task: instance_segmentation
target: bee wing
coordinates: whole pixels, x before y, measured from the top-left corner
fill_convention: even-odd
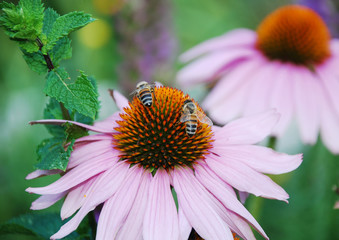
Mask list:
[[[202,123],[209,124],[207,125],[212,126],[213,124],[213,123],[210,118],[207,117],[203,112],[197,111],[197,116],[199,121]]]
[[[184,113],[183,113],[180,118],[180,122],[185,122],[189,120],[189,115],[188,115]]]
[[[138,91],[138,89],[135,90],[128,95],[136,95],[136,94]]]

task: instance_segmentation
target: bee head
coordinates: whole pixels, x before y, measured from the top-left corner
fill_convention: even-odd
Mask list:
[[[140,81],[142,82],[137,83],[136,88],[142,88],[148,85],[149,84],[145,81]]]
[[[194,103],[193,104],[192,100],[188,99],[184,101],[184,103],[183,110],[186,111],[186,110],[191,114],[193,114],[195,111],[196,107]]]

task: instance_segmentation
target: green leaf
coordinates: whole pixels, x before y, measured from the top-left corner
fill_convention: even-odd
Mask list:
[[[45,12],[44,13],[43,26],[42,31],[47,37],[52,29],[54,23],[60,15],[54,10],[51,8],[47,8]]]
[[[50,99],[49,103],[45,106],[43,117],[44,115],[44,119],[63,119],[63,115],[61,110],[59,102],[54,98],[50,98]],[[65,131],[65,127],[64,126],[56,125],[50,125],[46,124],[45,126],[49,132],[51,134],[55,137],[64,138],[66,137]]]
[[[40,74],[46,73],[48,70],[45,60],[41,53],[37,52],[33,53],[29,53],[24,50],[23,51],[23,56],[27,64],[30,68],[32,70]]]
[[[34,44],[36,38],[39,37],[42,31],[43,21],[43,14],[44,8],[40,0],[21,0],[18,5],[6,3],[1,3],[2,12],[0,16],[0,26],[4,28],[7,35],[14,40],[22,40],[26,42],[20,44],[23,48],[30,53],[32,49],[32,44]]]
[[[58,40],[66,36],[73,31],[85,26],[90,23],[96,20],[92,18],[91,15],[83,13],[84,12],[71,12],[56,19],[51,29],[48,33],[48,42],[46,46],[45,47],[46,51],[47,51],[51,50]]]
[[[51,59],[53,63],[55,68],[58,67],[60,61],[64,59],[68,59],[72,57],[72,52],[71,41],[68,37],[64,37],[57,41],[52,50],[50,52]]]
[[[74,83],[70,83],[70,79],[67,72],[62,68],[49,72],[47,78],[47,82],[45,87],[44,92],[48,95],[55,98],[64,104],[66,108],[72,111],[76,111],[86,116],[90,117],[94,119],[97,113],[99,106],[98,95],[95,91],[94,87],[88,79],[86,75],[81,72],[81,74]]]
[[[56,233],[65,222],[62,222],[58,213],[29,213],[12,219],[5,223],[0,226],[0,236],[6,234],[22,234],[28,236],[34,236],[38,238],[38,239],[42,239],[46,240],[50,238],[54,233]],[[81,236],[77,231],[72,233],[65,238],[62,239],[66,240],[90,239],[90,234],[89,236],[90,231],[88,231],[88,225],[83,227],[85,229],[81,232]]]
[[[67,166],[70,155],[73,149],[73,147],[75,140],[72,140],[70,144],[66,147],[65,146],[65,140],[64,138],[54,137],[55,138],[51,138],[43,140],[41,144],[37,147],[38,162],[35,166],[36,169],[41,169],[45,170],[58,169],[65,171]]]
[[[71,140],[76,139],[81,137],[86,136],[88,135],[88,131],[85,129],[79,126],[72,124],[67,124],[66,122],[65,126],[66,126],[65,132],[66,136],[66,142],[70,142]]]

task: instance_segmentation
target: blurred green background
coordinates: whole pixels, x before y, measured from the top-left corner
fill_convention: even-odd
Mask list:
[[[36,161],[35,147],[49,134],[42,126],[29,126],[28,121],[42,118],[42,113],[47,100],[43,93],[45,77],[32,72],[27,66],[17,45],[9,40],[1,29],[0,34],[0,181],[0,223],[18,215],[29,212],[30,203],[38,197],[27,193],[25,189],[30,186],[44,186],[57,177],[49,177],[28,181],[24,177],[33,170],[33,165]],[[315,147],[302,147],[293,127],[279,143],[278,150],[292,154],[304,151],[304,161],[300,168],[292,173],[274,177],[290,194],[290,204],[272,200],[261,200],[251,196],[246,204],[271,239],[291,240],[312,239],[339,239],[339,210],[333,210],[334,203],[339,198],[332,189],[334,185],[339,183],[339,157],[331,155],[320,142]],[[119,63],[123,58],[119,52],[114,24],[114,12],[106,10],[115,8],[117,12],[122,1],[112,0],[59,0],[57,1],[44,1],[46,7],[52,7],[62,14],[72,11],[84,11],[90,13],[96,18],[100,20],[72,34],[73,58],[62,63],[74,78],[78,74],[77,70],[84,70],[86,74],[95,76],[98,81],[101,104],[100,119],[110,115],[116,108],[107,91],[108,88],[117,88],[124,91],[118,83],[118,71]],[[173,53],[175,58],[184,51],[206,39],[222,34],[229,30],[242,27],[254,29],[265,15],[277,7],[289,3],[289,1],[254,0],[173,0],[172,6],[174,36],[177,40],[177,48]],[[193,89],[191,93],[200,100],[204,92],[200,89]],[[60,202],[44,211],[60,211]],[[7,236],[7,239],[18,239],[13,236]],[[181,64],[175,63],[177,69]],[[174,80],[168,84],[174,85]]]

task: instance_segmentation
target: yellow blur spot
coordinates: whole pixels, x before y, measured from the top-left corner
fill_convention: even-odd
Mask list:
[[[103,14],[113,14],[120,10],[122,7],[124,3],[124,0],[92,0],[95,7],[97,11]]]
[[[85,198],[88,196],[84,195]]]
[[[85,45],[87,47],[95,49],[99,48],[105,45],[109,40],[112,34],[112,28],[106,21],[102,20],[96,20],[77,32],[81,43]]]

